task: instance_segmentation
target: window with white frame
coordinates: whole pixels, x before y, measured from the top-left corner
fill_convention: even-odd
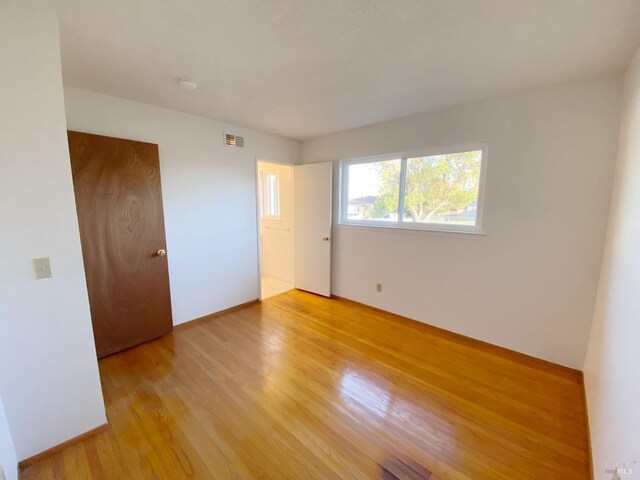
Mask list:
[[[276,172],[261,172],[260,179],[261,218],[266,219],[280,219],[280,189],[279,174]]]
[[[340,218],[341,224],[396,227],[432,230],[477,232],[481,230],[483,178],[486,160],[486,148],[480,145],[458,149],[445,149],[417,154],[376,157],[344,161],[342,165],[341,180],[342,184]]]

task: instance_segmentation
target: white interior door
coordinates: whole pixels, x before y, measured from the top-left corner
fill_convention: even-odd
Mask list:
[[[331,293],[331,234],[332,212],[332,162],[298,166],[294,167],[294,283],[296,288],[322,295],[329,297]]]

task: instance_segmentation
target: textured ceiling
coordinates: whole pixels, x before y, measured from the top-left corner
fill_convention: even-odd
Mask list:
[[[640,0],[172,0],[55,0],[60,17],[62,59],[65,84],[301,139],[514,91],[537,85],[623,72],[640,40]],[[183,91],[176,86],[177,77],[192,77],[200,85],[196,91]]]

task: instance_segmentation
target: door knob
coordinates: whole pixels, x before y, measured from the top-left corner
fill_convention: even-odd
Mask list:
[[[326,242],[328,242],[330,239],[330,237],[323,237],[322,240]]]
[[[166,256],[166,250],[162,249],[160,249],[155,253],[159,256]]]

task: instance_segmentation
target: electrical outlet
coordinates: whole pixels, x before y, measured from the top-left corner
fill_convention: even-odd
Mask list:
[[[382,292],[382,284],[380,283],[376,283],[376,291],[378,292]]]
[[[43,258],[37,258],[33,259],[34,268],[36,277],[36,279],[41,279],[48,278],[52,277],[51,267],[49,257]]]

